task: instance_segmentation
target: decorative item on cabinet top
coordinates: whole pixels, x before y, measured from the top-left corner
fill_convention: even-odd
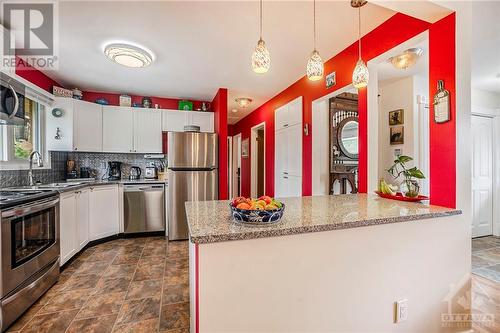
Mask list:
[[[193,110],[193,102],[186,100],[180,100],[178,104],[178,109],[180,110],[189,111]]]
[[[53,86],[53,95],[56,97],[62,97],[73,98],[73,91],[71,90],[56,86]]]

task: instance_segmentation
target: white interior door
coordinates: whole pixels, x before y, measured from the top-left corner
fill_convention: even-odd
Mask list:
[[[492,234],[493,206],[492,191],[493,177],[492,142],[493,138],[492,119],[490,118],[478,116],[472,116],[472,206],[473,210],[472,231],[472,237],[478,237]]]

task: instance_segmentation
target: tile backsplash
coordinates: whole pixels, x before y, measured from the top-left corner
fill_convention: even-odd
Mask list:
[[[50,183],[65,180],[66,176],[66,163],[68,156],[68,152],[50,152],[50,158],[51,168],[38,169],[34,168],[33,173],[34,179],[43,183]],[[28,176],[28,170],[0,170],[0,188],[29,185]]]
[[[67,158],[75,161],[76,169],[79,173],[80,167],[89,167],[92,171],[92,176],[102,179],[107,177],[107,162],[114,161],[122,162],[122,178],[128,178],[132,166],[140,167],[142,171],[141,177],[144,177],[145,167],[150,165],[151,162],[158,164],[162,159],[148,159],[144,158],[144,154],[134,154],[112,153],[96,153],[74,152],[69,152]]]
[[[44,183],[48,183],[62,181],[66,180],[66,163],[69,158],[75,161],[75,167],[78,173],[81,167],[89,167],[91,170],[91,176],[100,179],[105,179],[107,176],[107,161],[117,161],[122,162],[122,178],[128,178],[131,166],[137,166],[141,168],[142,172],[141,177],[144,177],[145,167],[150,165],[151,161],[158,165],[161,159],[145,159],[143,154],[101,153],[71,152],[50,152],[51,160],[51,169],[34,169],[33,173],[35,180]],[[28,170],[0,170],[0,188],[28,185]]]

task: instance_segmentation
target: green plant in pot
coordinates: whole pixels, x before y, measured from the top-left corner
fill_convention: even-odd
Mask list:
[[[418,197],[420,188],[418,181],[420,179],[425,179],[425,176],[421,170],[416,167],[408,168],[405,164],[413,160],[413,158],[405,155],[400,155],[394,160],[394,164],[386,171],[390,174],[396,179],[403,175],[404,179],[402,185],[404,184],[406,188],[406,192],[403,192],[404,195],[408,197]]]

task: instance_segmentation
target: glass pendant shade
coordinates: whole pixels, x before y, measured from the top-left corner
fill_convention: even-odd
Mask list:
[[[260,74],[266,73],[270,67],[270,55],[268,50],[265,44],[264,40],[260,39],[259,40],[252,55],[252,67],[254,72]]]
[[[318,52],[314,50],[311,55],[307,63],[306,73],[309,80],[314,81],[320,80],[323,76],[324,72],[324,65],[321,57]]]
[[[369,77],[369,72],[367,67],[363,60],[360,58],[357,63],[355,68],[353,72],[352,78],[353,86],[358,89],[361,88],[365,87],[368,85]]]

